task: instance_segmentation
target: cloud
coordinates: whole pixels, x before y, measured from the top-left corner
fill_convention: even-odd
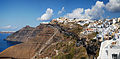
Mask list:
[[[47,8],[46,13],[45,13],[40,17],[37,18],[37,20],[49,20],[51,18],[53,14],[53,10],[49,8]]]
[[[0,29],[16,29],[18,27],[12,27],[11,25],[7,25],[7,26],[0,27]]]
[[[65,11],[63,6],[62,8],[59,12],[58,10],[58,14],[60,14]]]
[[[72,11],[72,13],[67,13],[65,16],[65,17],[70,18],[74,18],[87,19],[98,19],[102,18],[103,13],[104,15],[104,10],[102,9],[106,6],[102,3],[104,2],[98,1],[97,1],[95,5],[90,9],[85,9],[85,10],[82,8],[78,8]]]
[[[85,15],[91,19],[98,19],[102,18],[102,17],[104,13],[104,8],[105,6],[103,2],[99,1],[95,2],[97,3],[91,8],[93,9],[86,9],[85,11]]]
[[[84,8],[78,8],[74,10],[73,9],[72,13],[68,13],[64,16],[66,17],[69,18],[82,18],[83,15],[82,14],[84,10],[82,9]]]
[[[108,11],[115,12],[120,12],[120,0],[109,0],[110,1],[106,4],[106,8]]]

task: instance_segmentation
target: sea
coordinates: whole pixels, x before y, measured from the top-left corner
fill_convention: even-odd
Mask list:
[[[20,43],[21,42],[16,42],[4,40],[4,39],[8,38],[6,37],[12,34],[10,33],[0,33],[0,52],[1,52],[9,47]]]

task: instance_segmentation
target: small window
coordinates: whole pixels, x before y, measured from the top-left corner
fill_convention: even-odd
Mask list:
[[[101,37],[98,37],[98,39],[101,39]]]
[[[117,59],[117,54],[112,54],[112,59]]]
[[[106,50],[107,56],[108,54],[108,50]],[[107,47],[108,49],[108,46]]]

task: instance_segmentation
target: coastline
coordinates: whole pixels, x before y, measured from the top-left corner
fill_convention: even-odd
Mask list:
[[[5,39],[10,35],[12,34],[6,33],[0,33],[1,34],[0,37],[0,50],[1,48],[0,53],[6,49],[17,44],[19,44],[23,42],[11,41]]]

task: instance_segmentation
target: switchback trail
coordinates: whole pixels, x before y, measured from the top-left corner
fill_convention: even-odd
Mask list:
[[[50,44],[51,44],[53,37],[57,34],[58,30],[55,28],[54,34],[48,39],[46,43],[42,45],[41,49],[37,52],[35,54],[31,59],[36,59],[37,56],[41,55],[42,51]],[[52,26],[51,25],[51,27],[52,27]]]

